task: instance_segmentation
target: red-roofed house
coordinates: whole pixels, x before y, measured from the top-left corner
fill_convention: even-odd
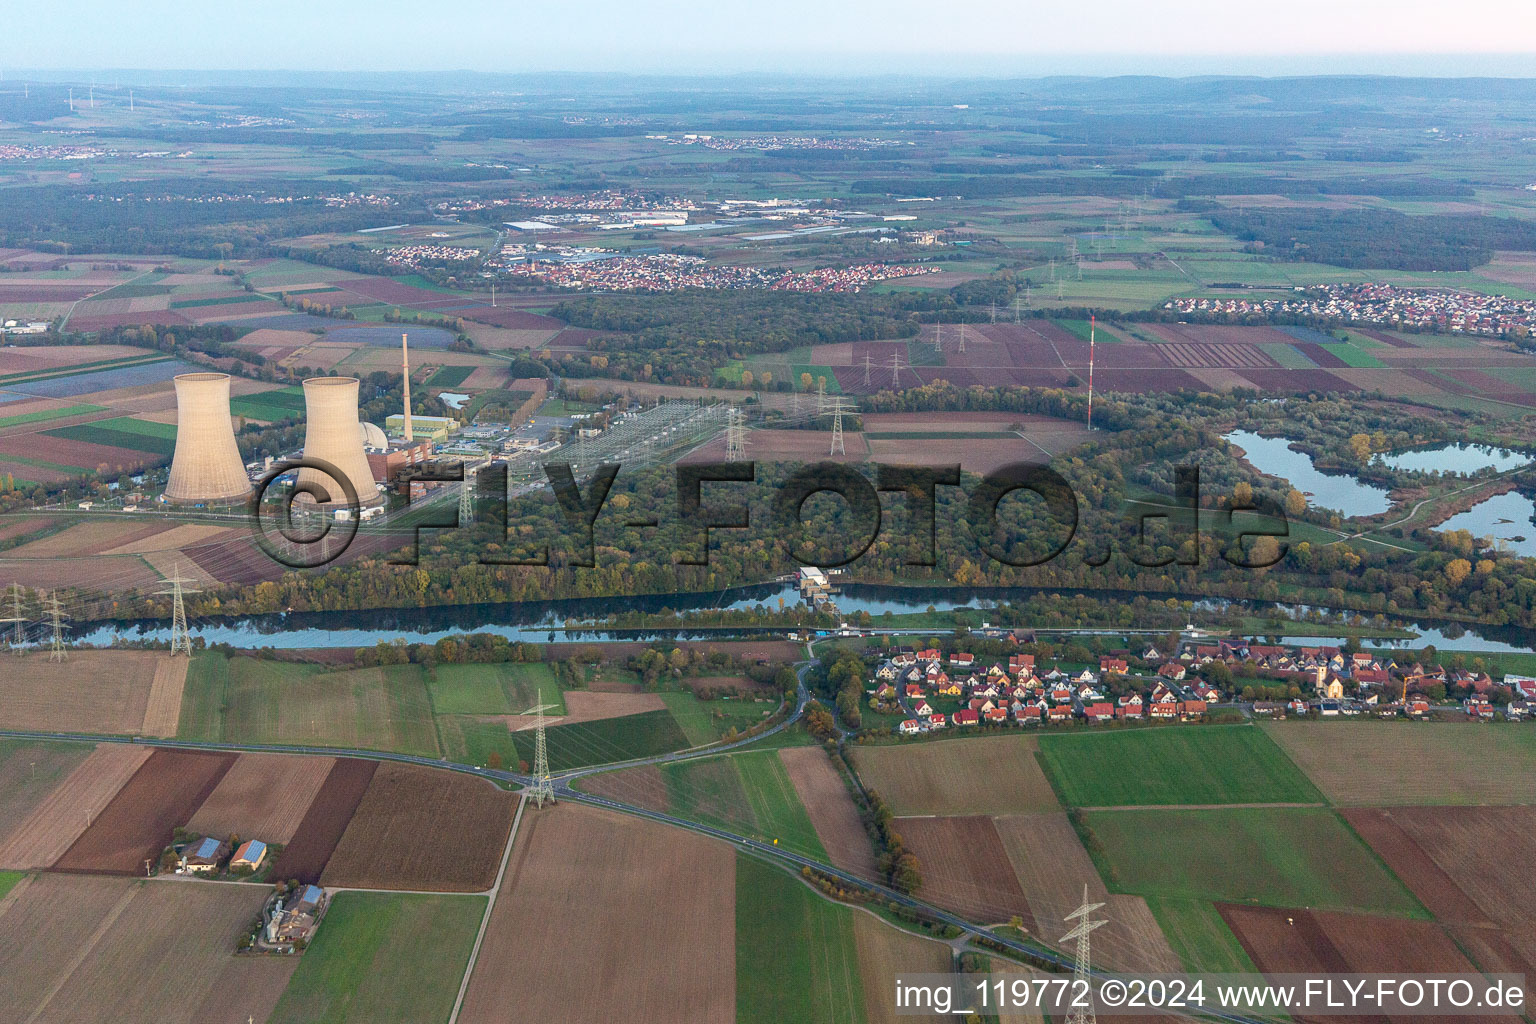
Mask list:
[[[979,724],[980,716],[978,712],[966,709],[962,709],[955,712],[952,716],[955,726],[967,726]]]

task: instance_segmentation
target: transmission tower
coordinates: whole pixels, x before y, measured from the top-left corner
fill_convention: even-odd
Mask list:
[[[867,389],[871,385],[871,357],[867,352],[864,358],[864,384]]]
[[[991,323],[996,324],[997,320],[997,306],[994,301],[990,306],[990,317]]]
[[[466,471],[458,499],[458,522],[461,527],[471,524],[474,519],[474,483]]]
[[[69,617],[63,610],[55,591],[51,591],[49,601],[49,609],[51,621],[50,661],[60,662],[66,659],[67,653],[64,643],[64,637],[65,627],[63,621]]]
[[[824,413],[826,409],[827,398],[825,388],[825,381],[822,377],[817,379],[817,414],[820,415]]]
[[[1092,431],[1092,423],[1094,388],[1094,359],[1096,324],[1096,315],[1090,314],[1090,351],[1088,371],[1088,393],[1087,416],[1087,428]]]
[[[833,426],[830,455],[845,455],[843,423],[843,416],[846,408],[842,399],[834,397],[828,409],[833,414]]]
[[[935,352],[942,352],[942,322],[935,322],[934,346]]]
[[[173,616],[170,651],[173,656],[180,653],[190,657],[191,652],[190,637],[186,621],[184,602],[184,593],[197,592],[197,587],[188,588],[183,585],[196,581],[179,576],[179,561],[176,565],[176,575],[162,581],[170,586],[171,590],[162,590],[158,594],[172,596],[173,600]]]
[[[742,413],[738,408],[732,407],[729,411],[729,417],[726,435],[726,461],[731,462],[743,461],[745,455],[745,432],[742,420]]]
[[[965,352],[966,331],[964,321],[961,321],[959,329],[959,337],[957,351],[961,353]]]
[[[554,797],[547,752],[544,711],[542,700],[542,688],[536,690],[536,738],[535,759],[533,769],[533,782],[529,794],[538,808],[542,808],[546,802],[553,803]]]
[[[25,640],[25,625],[27,621],[22,612],[22,603],[21,588],[19,584],[13,582],[10,587],[10,616],[0,619],[0,623],[10,624],[13,626],[11,646],[14,653],[20,654]]]
[[[899,351],[893,352],[891,368],[892,372],[892,390],[899,390],[899,382],[900,360]]]
[[[1077,921],[1076,925],[1059,941],[1063,943],[1076,939],[1076,948],[1074,962],[1074,989],[1086,992],[1091,981],[1090,932],[1109,922],[1102,920],[1089,920],[1090,913],[1104,906],[1103,902],[1089,904],[1087,886],[1085,882],[1082,904],[1063,919],[1068,922]],[[1087,1006],[1076,1007],[1067,1015],[1067,1024],[1096,1024],[1096,1014],[1090,998]]]

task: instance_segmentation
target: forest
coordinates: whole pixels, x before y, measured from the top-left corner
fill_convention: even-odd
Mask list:
[[[1239,212],[1230,209],[1207,214],[1214,226],[1249,244],[1248,248],[1279,259],[1325,263],[1352,268],[1379,268],[1414,271],[1467,271],[1491,260],[1494,250],[1536,251],[1536,224],[1515,219],[1470,215],[1435,215],[1413,216],[1389,210],[1265,209]]]

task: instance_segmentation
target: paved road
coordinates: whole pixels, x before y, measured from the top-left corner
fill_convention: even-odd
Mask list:
[[[875,892],[879,897],[971,934],[987,934],[989,940],[1017,954],[1071,971],[1073,957],[1053,949],[986,932],[977,924],[917,898],[773,844],[665,813],[646,809],[570,788],[569,782],[586,774],[612,769],[623,765],[604,765],[580,769],[552,778],[557,799],[599,807],[648,819],[729,843],[739,850],[796,867],[809,869],[858,889]],[[313,746],[282,746],[266,744],[231,744],[149,738],[0,730],[0,737],[70,741],[123,742],[184,749],[236,752],[275,752],[376,759],[452,770],[527,787],[533,781],[531,776],[415,755]],[[795,713],[771,730],[746,740],[700,750],[678,752],[624,763],[628,765],[659,763],[709,755],[753,742],[788,727],[802,715],[810,696],[803,681],[811,663],[803,663],[797,671],[800,677]],[[1206,1012],[1206,1016],[1237,1024],[1269,1024],[1273,1022],[1233,1013]]]

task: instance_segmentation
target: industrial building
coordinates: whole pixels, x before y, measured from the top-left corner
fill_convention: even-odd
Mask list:
[[[177,401],[177,432],[172,464],[164,500],[178,504],[233,503],[245,500],[251,491],[250,483],[236,443],[230,409],[230,375],[213,372],[198,372],[179,375],[174,379]]]
[[[407,440],[423,438],[439,442],[447,440],[449,434],[457,428],[458,422],[453,418],[412,415],[410,419],[412,437]],[[385,428],[388,434],[395,436],[405,436],[405,415],[395,414],[387,417],[385,421]]]

